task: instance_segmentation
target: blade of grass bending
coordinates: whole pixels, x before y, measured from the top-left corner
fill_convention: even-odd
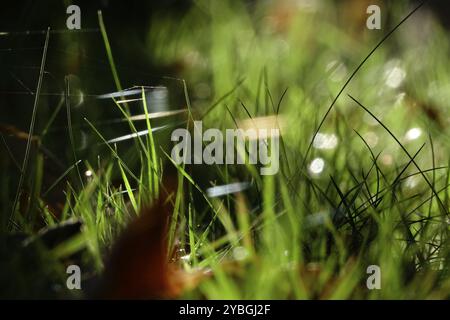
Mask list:
[[[81,233],[80,233],[62,243],[58,245],[53,249],[51,250],[51,254],[53,254],[55,258],[60,259],[68,257],[86,247],[87,243],[87,240],[85,234]]]
[[[139,213],[137,203],[135,198],[131,187],[129,181],[123,168],[120,161],[118,161],[118,163],[122,178],[124,182],[127,193],[129,197],[134,210],[135,210],[135,213]]]
[[[62,96],[61,98],[52,114],[51,114],[49,119],[46,125],[42,131],[41,135],[41,139],[44,139],[54,121],[55,121],[56,117],[64,104],[64,99]]]
[[[137,181],[141,186],[145,188],[145,185],[141,185],[139,179],[128,167],[119,156],[117,153],[105,139],[95,127],[87,118],[84,118],[84,119],[90,126],[93,130],[108,147],[112,153],[115,158],[117,158],[125,170],[126,171],[133,177],[133,179]]]
[[[206,110],[200,117],[200,119],[203,119],[205,117],[216,107],[228,97],[236,91],[241,85],[245,80],[245,78],[244,78],[240,80],[239,80],[237,84],[228,92],[226,93],[221,97]],[[186,96],[187,94],[187,89],[185,84],[184,82],[185,94]],[[189,104],[189,108],[190,110],[190,106]]]
[[[43,79],[46,61],[49,40],[50,28],[48,28],[47,31],[46,36],[41,63],[39,75],[34,103],[30,125],[28,133],[28,138],[25,153],[24,159],[22,164],[21,173],[16,194],[11,213],[9,219],[9,227],[11,227],[11,221],[13,220],[17,206],[24,180],[25,173],[28,167],[31,145],[31,140],[33,135],[36,118],[37,109],[39,102],[40,95]]]
[[[431,149],[431,153],[432,167],[435,168],[436,166],[435,152],[433,140],[430,133],[429,132],[429,137]],[[436,184],[436,177],[435,170],[433,170],[432,173],[432,183],[434,187]],[[433,197],[430,201],[430,203],[428,211],[428,215],[430,218],[431,214],[432,206],[433,202]],[[434,195],[432,194],[431,194],[432,196]]]
[[[448,215],[448,212],[445,206],[440,198],[437,193],[434,187],[429,180],[425,174],[420,168],[415,160],[401,143],[395,136],[390,129],[386,127],[383,122],[382,122],[369,110],[364,106],[357,100],[349,94],[348,96],[358,105],[363,109],[386,130],[397,143],[405,153],[414,165],[416,168],[421,174],[425,181],[428,185],[432,191],[436,198],[440,206],[444,213]]]
[[[44,192],[43,197],[45,197],[65,176],[76,166],[82,161],[80,160],[79,160],[76,162],[65,171],[64,172],[61,176],[59,176],[51,186]]]
[[[39,207],[40,193],[41,195],[42,188],[44,169],[44,157],[42,153],[37,153],[34,159],[35,164],[34,165],[34,173],[32,186],[31,191],[31,198],[28,215],[28,221],[31,226],[34,226],[37,216],[37,210]]]
[[[146,123],[148,131],[148,137],[149,139],[147,144],[149,148],[151,153],[151,157],[147,158],[150,163],[147,164],[149,170],[148,175],[149,173],[149,181],[151,172],[150,168],[153,168],[153,179],[152,177],[153,185],[154,199],[158,197],[159,193],[159,189],[158,168],[158,161],[157,161],[155,145],[148,113],[147,102],[144,89],[142,86],[142,97],[145,115],[146,119]]]
[[[107,34],[103,19],[102,12],[100,9],[97,13],[98,15],[98,20],[100,29],[104,43],[108,59],[111,69],[115,84],[118,91],[122,91],[122,88],[115,64],[109,40]]]

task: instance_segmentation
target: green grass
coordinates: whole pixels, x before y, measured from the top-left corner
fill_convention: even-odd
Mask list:
[[[91,133],[102,146],[92,146],[92,154],[99,154],[96,164],[77,158],[75,141],[72,136],[66,171],[47,189],[41,186],[44,169],[40,151],[35,153],[33,173],[25,183],[34,186],[28,206],[13,216],[15,227],[6,234],[24,231],[33,236],[39,228],[32,210],[50,226],[74,218],[83,220],[81,232],[59,244],[49,252],[55,267],[61,269],[73,254],[83,249],[81,261],[88,274],[85,278],[101,276],[109,251],[120,233],[140,211],[161,196],[174,205],[167,239],[170,250],[181,250],[186,257],[172,262],[189,273],[208,271],[211,275],[183,293],[184,298],[233,299],[448,299],[450,295],[449,263],[450,259],[449,224],[450,190],[449,150],[450,71],[448,34],[434,19],[425,44],[407,32],[412,25],[408,19],[379,46],[380,40],[411,12],[401,0],[389,9],[390,24],[384,24],[382,32],[364,30],[351,34],[335,17],[332,4],[316,12],[294,11],[287,29],[276,31],[271,9],[259,4],[251,9],[230,1],[199,1],[181,21],[155,19],[158,32],[148,33],[147,44],[159,64],[183,61],[187,67],[179,87],[189,112],[189,121],[203,119],[205,127],[234,128],[238,120],[276,114],[285,124],[281,127],[280,172],[274,176],[259,176],[257,166],[208,166],[201,175],[191,167],[176,165],[169,156],[172,145],[151,132],[155,125],[147,118],[152,112],[152,100],[148,104],[142,87],[142,96],[148,134],[134,138],[126,151],[108,143],[94,119],[85,119]],[[204,192],[208,186],[251,180],[252,187],[245,192],[212,199]],[[58,218],[46,209],[46,197],[62,180],[65,197],[63,212]],[[381,266],[382,290],[368,290],[366,268],[373,264]],[[339,143],[332,149],[313,148],[312,139],[316,133],[334,134]],[[100,26],[115,85],[122,90],[103,21],[99,13]],[[138,132],[128,110],[114,100],[110,105],[117,107],[129,125],[131,134]],[[402,85],[394,88],[387,85],[392,70],[405,74]],[[22,188],[19,182],[18,195],[2,187],[3,197],[16,207]],[[325,166],[320,174],[311,173],[308,166],[317,158],[323,159]],[[176,190],[167,190],[163,183],[170,174],[179,182]],[[415,139],[405,138],[410,128],[421,128],[421,135]],[[75,173],[81,162],[93,174],[89,177]],[[1,175],[1,186],[8,185],[7,177]],[[69,109],[67,127],[72,131]],[[437,110],[432,117],[429,108]]]

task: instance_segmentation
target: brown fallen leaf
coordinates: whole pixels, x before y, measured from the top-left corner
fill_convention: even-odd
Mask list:
[[[141,210],[138,217],[128,225],[113,247],[110,257],[105,267],[104,277],[99,291],[96,296],[102,299],[155,299],[174,298],[178,296],[187,288],[194,286],[202,277],[202,273],[188,273],[181,268],[178,263],[170,263],[167,252],[168,248],[167,234],[168,234],[169,219],[173,211],[173,206],[166,195],[162,195],[153,206]],[[171,191],[176,190],[173,183],[167,190]]]

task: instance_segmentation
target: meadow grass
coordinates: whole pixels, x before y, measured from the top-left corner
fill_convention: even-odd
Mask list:
[[[448,34],[432,19],[425,43],[408,35],[409,19],[398,25],[411,11],[403,2],[393,5],[389,14],[392,21],[384,25],[382,31],[347,31],[333,15],[334,6],[328,5],[315,12],[294,10],[286,26],[281,27],[275,12],[261,4],[249,8],[233,1],[198,1],[189,14],[180,21],[155,20],[158,32],[149,33],[147,44],[160,64],[183,60],[189,67],[178,84],[189,113],[184,127],[190,127],[192,120],[203,119],[205,126],[223,129],[236,127],[238,119],[276,115],[281,123],[280,172],[273,176],[259,176],[257,166],[216,165],[205,168],[201,174],[192,167],[176,164],[170,157],[170,144],[154,134],[154,126],[148,116],[152,111],[152,101],[147,102],[144,86],[141,95],[148,134],[134,138],[128,149],[136,160],[133,164],[118,145],[109,143],[92,118],[84,120],[105,151],[95,164],[78,158],[72,132],[70,104],[66,102],[72,157],[67,160],[67,169],[45,192],[40,186],[45,170],[37,152],[32,183],[34,187],[26,217],[39,214],[50,227],[75,217],[83,221],[83,231],[50,250],[58,264],[83,248],[83,260],[97,277],[104,270],[105,258],[118,235],[139,212],[162,196],[174,205],[167,238],[169,245],[168,260],[176,250],[180,254],[173,262],[188,273],[208,273],[199,284],[183,293],[183,298],[216,299],[445,299],[450,295],[449,252],[449,127],[450,75]],[[214,198],[207,197],[206,187],[247,180],[252,186],[245,192]],[[61,215],[56,217],[47,209],[44,198],[64,180],[65,203]],[[16,206],[23,183],[19,183],[11,221],[14,229],[35,233],[34,219],[23,219]],[[366,268],[371,265],[380,265],[382,278],[381,290],[368,290]],[[117,90],[122,89],[103,21],[99,12],[100,27]],[[116,106],[129,126],[130,133],[138,133],[127,106],[113,99],[111,105]],[[178,187],[167,191],[163,182],[168,174],[176,175]],[[326,140],[322,145],[314,143],[319,136]],[[86,177],[80,168],[88,170],[92,174]],[[121,181],[119,187],[113,181],[118,175]],[[21,181],[26,177],[22,167]],[[2,185],[8,184],[3,176]]]

